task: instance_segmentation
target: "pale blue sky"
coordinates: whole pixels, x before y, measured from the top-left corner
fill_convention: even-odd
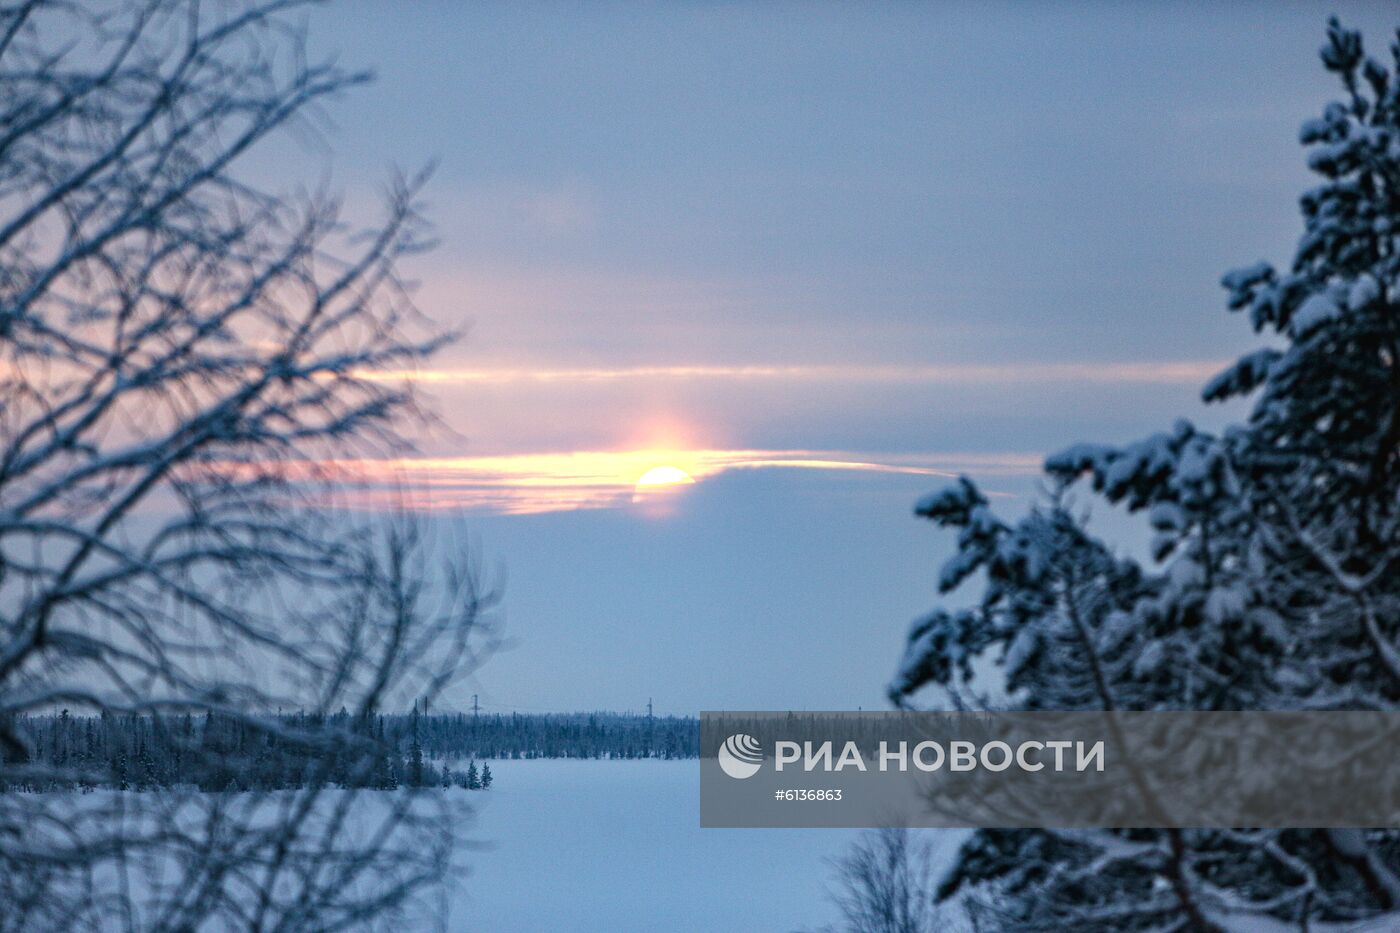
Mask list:
[[[652,695],[661,710],[879,705],[909,619],[934,603],[933,580],[948,543],[910,517],[911,502],[939,480],[889,468],[971,469],[1021,509],[1034,489],[1031,458],[1078,439],[1125,440],[1166,426],[1179,413],[1218,424],[1195,400],[1203,374],[1253,343],[1244,321],[1224,314],[1218,279],[1227,268],[1265,258],[1286,263],[1299,228],[1295,198],[1308,184],[1296,128],[1336,93],[1316,59],[1329,6],[1306,4],[388,4],[337,3],[311,17],[315,48],[376,69],[379,81],[332,106],[331,179],[354,205],[364,204],[391,165],[440,164],[426,197],[442,245],[411,265],[424,312],[471,335],[437,362],[440,379],[429,387],[454,431],[424,441],[427,452],[463,461],[460,502],[474,503],[480,458],[651,449],[810,453],[879,470],[716,467],[664,517],[641,513],[622,493],[583,509],[506,516],[478,506],[469,519],[487,554],[507,566],[509,626],[518,647],[492,661],[472,689],[497,708],[638,708]],[[1339,11],[1381,52],[1395,18],[1381,5],[1343,5]],[[508,483],[525,460],[491,461],[491,481]],[[287,155],[271,153],[257,170],[283,172]]]

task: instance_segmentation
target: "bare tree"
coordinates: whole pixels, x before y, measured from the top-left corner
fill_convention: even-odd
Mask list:
[[[275,747],[315,751],[308,759],[370,769],[380,752],[369,728],[292,727],[272,711],[349,712],[340,722],[364,723],[381,705],[434,696],[487,650],[490,599],[458,547],[431,547],[414,522],[343,509],[374,475],[352,476],[345,464],[400,455],[418,409],[409,388],[366,377],[376,370],[409,368],[449,338],[418,319],[396,272],[396,261],[425,244],[411,179],[390,186],[385,219],[367,232],[346,230],[330,197],[267,190],[249,182],[239,162],[255,146],[289,126],[315,132],[320,102],[367,77],[307,60],[293,0],[68,2],[32,0],[0,5],[0,786],[15,786],[41,770],[15,721],[26,714],[61,708],[96,716],[218,715]],[[403,791],[362,799],[312,773],[301,788],[270,793],[118,792],[35,794],[0,791],[0,930],[325,930],[377,928],[414,912],[439,913],[438,884],[450,875],[460,796]],[[189,754],[217,760],[219,748],[192,741]],[[101,762],[80,778],[101,784]]]
[[[936,869],[930,833],[901,828],[887,828],[866,832],[834,863],[839,889],[832,896],[842,916],[842,922],[834,929],[843,933],[935,933],[954,929],[953,908],[939,908],[936,896]]]

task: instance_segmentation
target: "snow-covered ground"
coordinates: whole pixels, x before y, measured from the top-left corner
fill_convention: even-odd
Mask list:
[[[473,872],[452,901],[451,929],[494,931],[578,930],[585,931],[786,931],[817,928],[836,919],[825,893],[832,871],[826,859],[839,854],[857,833],[837,830],[702,830],[699,826],[699,769],[696,761],[603,761],[537,760],[490,762],[497,786],[472,798],[482,801],[474,837],[491,842],[490,849],[464,855]]]
[[[832,883],[832,858],[841,855],[860,833],[853,830],[718,830],[699,827],[699,766],[697,761],[539,759],[489,761],[495,784],[487,791],[446,790],[475,809],[458,860],[468,873],[451,893],[448,930],[493,933],[536,933],[542,931],[649,933],[665,931],[780,933],[817,930],[838,919],[827,892]],[[382,792],[361,792],[353,803],[365,819],[351,821],[372,833],[387,798]],[[109,802],[112,792],[100,791],[73,799],[91,807]],[[139,894],[153,881],[138,874],[124,878]],[[950,851],[965,833],[952,830],[944,835]],[[400,933],[416,933],[411,922]]]

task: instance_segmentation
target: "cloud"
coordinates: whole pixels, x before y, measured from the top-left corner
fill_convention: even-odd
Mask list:
[[[859,383],[957,384],[1077,383],[1194,384],[1217,374],[1227,363],[1223,360],[1201,361],[960,364],[907,366],[895,365],[688,365],[575,368],[474,368],[360,371],[356,376],[377,381],[407,381],[429,384],[590,383],[655,380],[689,381],[694,380]]]
[[[851,452],[791,450],[640,449],[616,451],[588,451],[449,458],[435,457],[330,461],[313,465],[317,476],[334,476],[346,505],[368,508],[404,507],[415,510],[477,510],[503,514],[529,514],[570,510],[626,507],[632,502],[637,479],[656,466],[675,466],[700,481],[734,470],[778,469],[952,477],[966,471],[985,475],[1025,475],[1039,472],[1040,456],[1016,453],[976,454],[863,455]]]

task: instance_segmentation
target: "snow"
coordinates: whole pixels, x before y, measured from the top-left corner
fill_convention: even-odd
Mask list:
[[[1180,531],[1188,526],[1189,521],[1185,512],[1179,505],[1169,502],[1160,502],[1151,507],[1149,514],[1149,520],[1153,527],[1162,530]]]
[[[1007,676],[1013,676],[1033,657],[1040,645],[1040,638],[1035,626],[1025,626],[1018,631],[1006,649],[1003,663]]]
[[[1331,173],[1339,171],[1346,160],[1354,155],[1358,146],[1358,139],[1346,139],[1335,143],[1317,145],[1308,155],[1307,160],[1310,168],[1321,173]]]
[[[452,900],[449,928],[503,931],[569,930],[650,931],[781,931],[816,928],[837,920],[826,892],[833,871],[827,860],[840,855],[859,833],[852,830],[721,830],[699,828],[699,767],[696,760],[652,761],[511,760],[490,762],[497,782],[482,798],[475,838],[489,842],[488,849],[463,853],[472,873]],[[950,856],[967,833],[946,830],[939,843]]]
[[[1162,642],[1154,640],[1146,644],[1134,662],[1133,667],[1133,674],[1139,678],[1145,678],[1154,674],[1160,667],[1165,657],[1165,649]]]
[[[949,638],[946,630],[950,621],[946,613],[939,611],[917,618],[911,627],[905,650],[890,689],[892,693],[902,695],[913,691],[926,680],[924,671],[933,662],[946,660],[949,665],[961,664],[963,651],[960,641],[955,638]],[[947,654],[946,658],[935,658],[936,654]]]
[[[1110,490],[1116,490],[1128,484],[1156,454],[1165,449],[1166,443],[1164,435],[1157,435],[1146,444],[1134,445],[1124,450],[1122,455],[1112,463],[1105,475],[1105,487]],[[1160,439],[1161,444],[1149,445],[1151,441]]]
[[[1309,296],[1294,313],[1291,324],[1292,333],[1296,337],[1301,337],[1338,318],[1341,313],[1341,309],[1331,295],[1326,293],[1316,293]]]
[[[1208,595],[1205,605],[1205,614],[1207,619],[1214,623],[1219,624],[1239,619],[1243,616],[1251,597],[1250,591],[1242,586],[1215,587]]]
[[[699,828],[699,761],[538,759],[488,761],[496,781],[487,791],[445,790],[475,807],[474,821],[459,832],[464,841],[455,859],[465,872],[449,895],[447,929],[524,933],[548,930],[605,930],[615,933],[667,930],[724,933],[738,929],[762,933],[818,929],[839,919],[827,893],[834,876],[830,860],[844,854],[860,830],[736,830]],[[383,792],[358,793],[350,826],[372,833],[390,797]],[[944,870],[969,834],[966,830],[919,830],[935,837],[935,869]],[[133,871],[123,878],[140,897],[161,880]],[[115,792],[98,792],[81,796],[89,806],[101,803]],[[403,930],[423,928],[416,917]]]
[[[1241,357],[1232,365],[1211,379],[1202,389],[1202,397],[1207,401],[1217,401],[1240,393],[1249,392],[1268,378],[1272,366],[1282,355],[1278,350],[1271,348],[1263,348]]]
[[[1172,587],[1178,592],[1194,590],[1203,584],[1206,575],[1200,564],[1190,557],[1181,557],[1172,562],[1167,569],[1167,576]]]
[[[1348,293],[1347,304],[1350,309],[1355,310],[1363,309],[1377,300],[1380,296],[1380,288],[1375,278],[1369,275],[1361,275],[1352,285]]]
[[[960,476],[957,481],[921,498],[915,505],[915,514],[937,520],[962,521],[974,508],[987,502],[972,482],[965,476]]]
[[[1098,647],[1101,652],[1112,651],[1135,636],[1140,628],[1136,619],[1129,613],[1117,609],[1108,613],[1098,633]]]
[[[1332,128],[1332,124],[1325,116],[1306,119],[1301,126],[1299,134],[1299,141],[1303,144],[1309,144],[1325,140]]]
[[[1222,278],[1222,285],[1227,289],[1233,291],[1242,290],[1267,279],[1273,272],[1272,265],[1265,261],[1260,261],[1250,265],[1234,269],[1226,273]]]
[[[1098,464],[1112,452],[1112,448],[1105,445],[1080,442],[1072,445],[1046,458],[1046,469],[1052,472],[1071,474],[1078,474],[1098,467]]]

